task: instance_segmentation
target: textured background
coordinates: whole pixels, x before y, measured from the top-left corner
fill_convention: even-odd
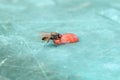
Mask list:
[[[0,80],[120,80],[120,0],[0,0]],[[56,47],[51,42],[44,47],[45,43],[40,40],[38,33],[42,31],[56,31],[62,33],[70,32],[74,33],[79,36],[81,42],[71,44],[63,45]]]

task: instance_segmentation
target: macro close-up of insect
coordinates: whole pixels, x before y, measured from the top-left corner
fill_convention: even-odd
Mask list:
[[[62,35],[56,32],[41,32],[43,42],[44,41],[49,42],[51,40],[57,40],[61,38],[62,36]]]

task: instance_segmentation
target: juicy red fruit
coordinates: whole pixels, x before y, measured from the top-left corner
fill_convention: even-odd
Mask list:
[[[58,44],[57,45],[61,44],[74,43],[79,41],[78,37],[74,34],[72,33],[65,33],[64,35],[63,33],[61,39],[55,40],[54,39],[54,44]]]

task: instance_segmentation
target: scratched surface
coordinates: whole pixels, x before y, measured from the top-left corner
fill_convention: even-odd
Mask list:
[[[0,80],[120,80],[120,0],[106,0],[102,1],[96,0],[0,0]],[[44,48],[45,43],[40,40],[38,33],[42,31],[56,31],[62,33],[70,32],[74,33],[79,36],[81,42],[71,44],[63,45],[55,47],[52,42],[48,43]]]

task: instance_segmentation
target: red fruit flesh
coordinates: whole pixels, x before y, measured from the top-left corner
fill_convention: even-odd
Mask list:
[[[79,41],[78,37],[74,34],[72,33],[65,33],[67,34],[63,34],[61,38],[62,39],[56,40],[54,40],[54,43],[58,45],[61,44],[74,43]]]

